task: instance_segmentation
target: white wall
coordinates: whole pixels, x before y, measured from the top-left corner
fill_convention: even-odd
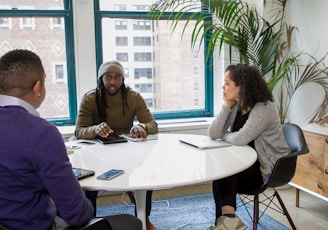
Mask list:
[[[328,51],[328,31],[326,23],[328,20],[328,15],[326,12],[328,8],[328,0],[289,0],[287,11],[287,20],[289,24],[298,28],[298,38],[295,43],[295,48],[312,54],[319,59]],[[77,93],[78,103],[85,92],[96,87],[96,72],[97,74],[95,59],[94,21],[93,16],[93,0],[77,0],[73,2],[75,26],[76,62],[77,76]],[[297,98],[293,100],[290,113],[288,119],[292,122],[303,124],[307,123],[307,119],[312,113],[314,108],[315,102],[322,98],[322,91],[318,90],[315,86],[311,85],[303,88],[302,91],[297,93]],[[222,91],[221,89],[224,66],[218,62],[219,57],[215,56],[214,62],[215,66],[214,73],[215,77],[214,84],[214,92],[215,114],[217,114],[222,104]],[[257,3],[262,7],[262,0],[251,0]]]
[[[297,27],[296,36],[293,41],[294,46],[293,48],[297,50],[301,50],[314,56],[318,59],[321,59],[328,51],[328,31],[327,26],[328,16],[327,12],[328,6],[328,1],[324,0],[290,0],[287,9],[287,21],[289,25]],[[324,95],[322,89],[316,85],[312,84],[302,87],[293,100],[290,108],[289,119],[291,121],[302,125],[308,123],[309,118],[313,113],[316,107],[322,100]],[[324,65],[328,65],[327,58]]]
[[[74,27],[74,32],[75,42],[76,72],[77,102],[78,106],[81,98],[84,94],[91,89],[96,87],[97,82],[96,81],[97,77],[96,59],[95,44],[94,13],[93,0],[73,0]]]

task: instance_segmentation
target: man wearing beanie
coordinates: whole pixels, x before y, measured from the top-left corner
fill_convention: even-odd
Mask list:
[[[124,73],[123,66],[116,60],[105,62],[99,67],[98,74],[98,84],[96,89],[91,90],[84,95],[81,102],[76,122],[76,126],[75,135],[77,139],[91,139],[97,136],[106,137],[110,135],[118,135],[124,133],[128,133],[142,138],[146,138],[147,134],[156,134],[158,131],[158,125],[141,95],[124,84]],[[157,228],[150,222],[149,217],[151,209],[151,201],[152,191],[147,191],[146,204],[147,230],[152,230]],[[97,191],[90,191],[86,193],[93,203],[94,207],[96,208]],[[133,124],[135,116],[139,122],[138,126]]]

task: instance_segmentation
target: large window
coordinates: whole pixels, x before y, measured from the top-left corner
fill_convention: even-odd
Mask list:
[[[71,0],[53,1],[55,0],[9,0],[0,0],[0,32],[1,36],[0,43],[0,56],[12,49],[27,49],[32,51],[39,55],[43,63],[47,77],[46,78],[46,85],[47,91],[45,100],[38,110],[41,116],[57,124],[73,124],[76,116],[76,101],[75,78],[73,41],[73,19],[71,6],[72,6]]]
[[[95,0],[96,47],[97,63],[98,68],[102,62],[114,59],[119,59],[130,74],[125,80],[126,84],[141,93],[154,115],[156,119],[183,118],[192,117],[209,116],[213,115],[212,69],[211,58],[205,60],[206,54],[206,44],[200,44],[194,51],[191,47],[191,37],[193,22],[189,23],[189,27],[185,28],[183,23],[177,25],[177,29],[172,34],[170,22],[166,19],[158,21],[152,21],[148,16],[148,10],[150,5],[156,1],[142,0],[137,1],[131,0],[119,0],[115,1],[101,0]],[[126,37],[128,42],[126,47],[118,44],[117,40],[118,37]]]

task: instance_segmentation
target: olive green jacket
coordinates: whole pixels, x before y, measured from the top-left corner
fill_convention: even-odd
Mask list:
[[[141,123],[145,124],[147,133],[152,134],[156,134],[158,131],[158,125],[141,95],[137,92],[130,89],[127,96],[127,102],[129,108],[125,108],[125,114],[123,114],[122,97],[121,91],[114,95],[107,94],[107,101],[108,105],[106,110],[107,114],[106,122],[113,131],[114,129],[114,134],[129,133],[135,118]],[[75,135],[77,139],[90,139],[96,137],[96,128],[98,124],[102,122],[99,118],[96,102],[96,90],[91,90],[84,95],[81,101],[76,123]]]

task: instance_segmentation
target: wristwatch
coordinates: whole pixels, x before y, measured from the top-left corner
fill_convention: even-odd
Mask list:
[[[141,123],[139,123],[138,126],[139,126],[145,130],[147,133],[147,126],[145,124]]]

